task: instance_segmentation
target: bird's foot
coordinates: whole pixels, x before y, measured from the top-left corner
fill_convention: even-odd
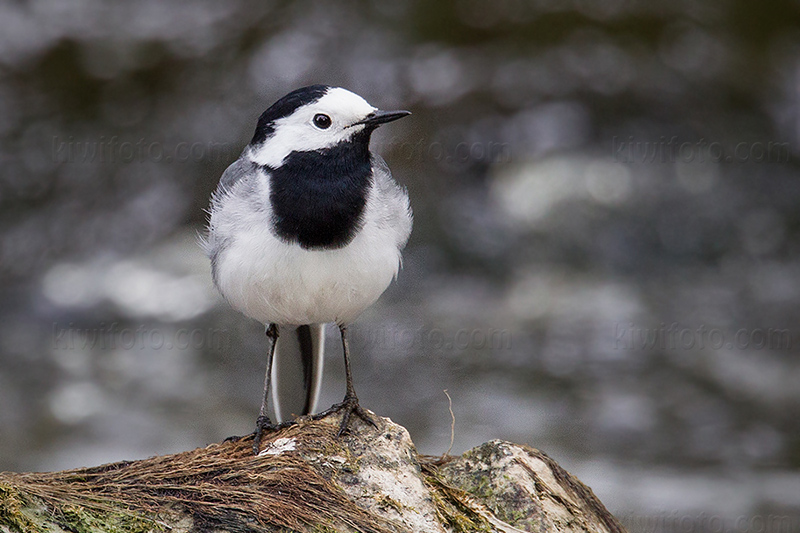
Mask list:
[[[251,438],[254,440],[253,447],[254,454],[258,455],[260,451],[260,445],[263,438],[267,432],[276,431],[288,427],[297,423],[296,420],[287,421],[276,424],[272,423],[268,416],[259,416],[256,422],[256,430],[252,433],[246,435],[226,437],[222,443],[237,442],[244,439]]]
[[[337,438],[341,437],[348,428],[351,420],[351,416],[354,414],[377,429],[377,425],[370,415],[359,405],[358,398],[354,395],[350,396],[346,396],[342,402],[334,405],[328,409],[312,416],[312,420],[319,420],[333,414],[343,412],[339,430],[337,433]]]

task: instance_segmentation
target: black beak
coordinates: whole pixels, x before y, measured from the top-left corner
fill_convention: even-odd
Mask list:
[[[391,111],[386,111],[378,110],[366,116],[363,120],[354,123],[353,125],[365,125],[373,127],[402,118],[411,114],[411,112],[403,110]]]

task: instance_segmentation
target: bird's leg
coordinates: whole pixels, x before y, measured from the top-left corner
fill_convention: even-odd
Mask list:
[[[343,401],[320,413],[314,416],[313,419],[320,419],[337,412],[344,411],[337,437],[340,437],[347,430],[352,413],[356,415],[373,426],[377,427],[375,423],[372,419],[360,405],[354,389],[349,358],[349,349],[347,339],[347,327],[341,324],[339,327],[341,335],[344,357],[346,377],[346,393]]]
[[[256,422],[256,427],[253,446],[254,454],[258,455],[260,448],[260,443],[264,432],[271,430],[278,429],[278,426],[272,423],[268,415],[268,400],[270,392],[271,374],[276,345],[279,334],[278,326],[273,323],[267,326],[266,331],[266,335],[270,340],[270,345],[267,365],[264,383],[263,397],[259,415]]]

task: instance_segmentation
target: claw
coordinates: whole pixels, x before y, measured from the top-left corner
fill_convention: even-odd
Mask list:
[[[266,433],[280,430],[297,424],[297,420],[290,420],[275,424],[271,422],[270,418],[267,416],[258,416],[256,423],[256,430],[251,434],[254,438],[253,449],[255,455],[260,454],[260,445],[262,440]],[[245,438],[246,436],[238,438]]]
[[[347,396],[341,403],[335,404],[327,410],[312,416],[312,420],[319,420],[335,413],[343,412],[339,430],[337,433],[337,438],[340,438],[349,427],[352,415],[354,414],[377,429],[377,425],[370,415],[360,406],[357,397],[353,396]]]
[[[253,449],[254,455],[258,455],[260,452],[260,444],[265,432],[278,430],[280,425],[273,424],[268,416],[258,416],[256,423],[256,429],[253,435],[254,435]]]
[[[332,414],[344,411],[339,430],[337,434],[337,438],[341,437],[348,428],[353,413],[366,422],[377,428],[377,424],[365,410],[361,408],[353,386],[352,376],[350,368],[349,353],[347,338],[347,326],[339,324],[339,326],[342,342],[345,367],[346,381],[346,393],[342,402],[334,405],[327,410],[311,417],[314,420],[318,420]]]

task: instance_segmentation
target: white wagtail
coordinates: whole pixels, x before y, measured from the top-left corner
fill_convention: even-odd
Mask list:
[[[257,454],[263,432],[290,423],[291,416],[313,414],[319,394],[323,364],[324,324],[335,322],[341,331],[347,387],[344,400],[314,417],[343,411],[339,434],[347,429],[352,413],[374,424],[359,404],[353,385],[347,344],[347,325],[378,299],[399,271],[402,250],[410,235],[412,219],[407,192],[393,180],[383,159],[369,151],[370,136],[377,126],[407,116],[409,111],[380,111],[349,90],[315,84],[290,92],[261,114],[253,138],[236,162],[228,167],[212,197],[206,249],[212,264],[213,282],[233,308],[265,324],[270,344],[262,404],[256,427],[254,449]],[[277,425],[270,420],[267,405],[271,393]]]

